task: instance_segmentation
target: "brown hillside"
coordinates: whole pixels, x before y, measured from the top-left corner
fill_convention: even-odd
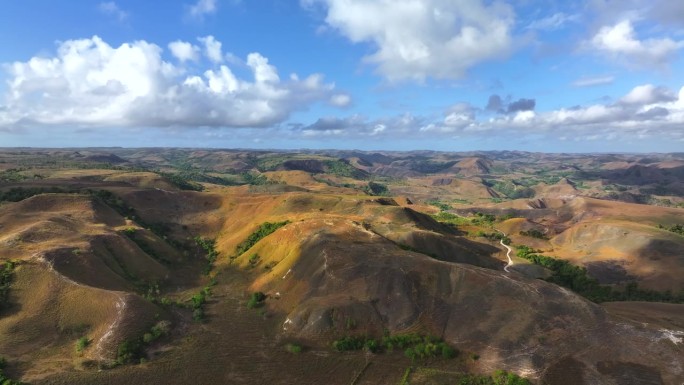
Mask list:
[[[453,167],[455,171],[461,175],[466,176],[472,176],[476,175],[489,174],[492,164],[489,160],[483,158],[475,157],[470,158],[465,158],[456,163],[457,164]]]
[[[12,303],[20,304],[10,308],[11,315],[0,319],[0,351],[5,352],[13,359],[30,359],[31,365],[27,375],[38,378],[47,372],[72,365],[55,357],[72,355],[75,339],[86,335],[95,342],[83,357],[101,360],[114,359],[116,346],[124,339],[138,334],[153,322],[153,314],[161,312],[154,305],[131,293],[135,290],[134,280],[163,281],[168,274],[167,268],[144,252],[133,242],[116,230],[126,225],[126,221],[109,207],[88,196],[63,194],[45,194],[32,197],[19,202],[0,206],[0,226],[3,230],[0,242],[3,246],[2,257],[20,261],[11,288]],[[43,348],[37,357],[34,349],[39,346]],[[14,344],[17,348],[7,349]]]
[[[593,367],[596,360],[616,360],[628,362],[642,356],[644,337],[619,335],[617,326],[608,322],[602,309],[561,288],[542,282],[471,266],[438,261],[422,255],[406,251],[351,222],[324,223],[312,221],[292,224],[276,233],[268,241],[281,245],[286,234],[297,234],[293,253],[285,254],[263,244],[253,250],[277,261],[277,268],[258,277],[251,289],[262,290],[280,299],[269,303],[274,309],[285,314],[282,325],[283,334],[311,340],[328,340],[346,332],[345,320],[353,319],[360,325],[362,333],[381,334],[384,329],[396,332],[420,330],[441,336],[463,349],[478,352],[481,358],[477,368],[486,371],[498,366],[534,377],[538,376],[558,359],[568,356],[587,363],[588,371],[600,376]],[[619,356],[599,348],[607,343],[621,347]],[[655,358],[648,361],[652,367],[661,367],[660,359]],[[659,345],[655,350],[668,349],[666,345]]]
[[[143,188],[157,188],[165,190],[175,191],[178,189],[166,180],[166,179],[155,173],[147,172],[132,172],[128,173],[121,173],[109,176],[103,180],[106,182],[124,182],[134,187]]]

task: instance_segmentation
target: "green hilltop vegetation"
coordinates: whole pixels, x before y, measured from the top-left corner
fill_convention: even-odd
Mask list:
[[[535,264],[549,269],[553,273],[546,281],[568,288],[594,302],[598,303],[612,301],[644,301],[678,303],[684,303],[684,289],[678,294],[674,294],[670,291],[660,292],[652,290],[640,289],[635,281],[627,284],[624,290],[619,290],[607,285],[601,285],[598,281],[587,274],[586,268],[576,266],[567,261],[539,254],[533,249],[524,245],[517,246],[517,256],[529,260]]]
[[[271,234],[280,228],[290,223],[290,221],[283,221],[274,223],[268,222],[262,223],[247,239],[238,245],[234,254],[233,258],[237,258],[251,248],[258,242],[265,237]]]

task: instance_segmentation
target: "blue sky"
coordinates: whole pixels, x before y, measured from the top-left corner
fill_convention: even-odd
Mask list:
[[[156,2],[139,0],[58,2],[47,0],[3,1],[0,12],[0,146],[156,146],[254,148],[428,149],[454,151],[511,149],[554,152],[663,152],[684,150],[684,2],[661,0],[510,1],[458,0],[197,0]]]

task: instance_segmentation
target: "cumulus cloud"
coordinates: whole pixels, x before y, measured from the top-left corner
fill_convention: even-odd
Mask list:
[[[459,103],[446,110],[443,122],[443,127],[447,127],[449,130],[458,129],[463,129],[474,124],[475,124],[476,115],[476,111],[469,103]],[[421,128],[422,131],[428,131],[437,127],[428,125]]]
[[[468,69],[481,62],[503,57],[511,50],[514,15],[512,8],[501,2],[486,2],[482,0],[465,0],[457,2],[450,0],[301,0],[305,6],[322,5],[326,13],[325,21],[327,25],[355,43],[370,43],[376,51],[365,57],[363,61],[377,66],[377,71],[390,81],[411,80],[423,81],[427,78],[442,79],[461,79]]]
[[[668,64],[669,62],[684,45],[684,41],[677,41],[673,40],[668,37],[647,39],[639,40],[636,35],[631,20],[624,20],[614,25],[602,27],[593,37],[588,44],[594,50],[612,55],[618,58],[628,59],[628,63],[638,64],[644,66],[662,66]]]
[[[199,58],[199,53],[200,49],[190,43],[178,40],[171,43],[169,43],[168,47],[174,57],[176,57],[180,62],[193,61],[197,61]]]
[[[314,124],[298,127],[304,137],[327,137],[331,136],[340,137],[374,137],[388,134],[392,135],[403,134],[410,134],[424,122],[424,118],[420,118],[407,114],[393,117],[376,119],[369,119],[359,114],[355,114],[350,116],[341,118],[335,117],[329,117],[319,118]]]
[[[123,127],[127,126],[182,127],[208,126],[213,127],[264,127],[283,122],[292,111],[306,108],[313,103],[328,101],[334,94],[334,85],[324,82],[322,75],[314,74],[301,79],[295,75],[281,81],[276,68],[260,53],[250,53],[245,61],[251,72],[251,78],[240,78],[225,64],[193,74],[182,66],[182,58],[190,59],[194,49],[180,42],[170,51],[181,63],[175,65],[163,59],[163,50],[158,46],[141,40],[114,47],[96,36],[87,39],[71,40],[60,43],[55,57],[34,57],[25,62],[16,62],[6,65],[8,86],[4,101],[0,101],[0,128],[6,129],[29,126],[72,125],[86,127]],[[212,42],[220,47],[220,42],[210,38]]]
[[[634,87],[627,95],[620,99],[620,103],[631,105],[649,105],[661,102],[671,102],[677,100],[677,96],[673,91],[661,86],[656,86],[649,84]]]
[[[215,13],[217,10],[217,0],[198,0],[195,4],[189,7],[188,11],[190,16],[196,18],[201,18],[207,15]]]
[[[209,36],[198,38],[198,39],[204,46],[204,53],[208,59],[215,63],[219,63],[223,61],[222,44],[221,42],[216,40],[213,36],[209,35]]]
[[[98,7],[100,11],[106,14],[114,17],[120,21],[124,21],[128,17],[128,13],[119,8],[119,6],[115,2],[111,1],[109,2],[101,2]]]
[[[536,103],[536,99],[527,99],[523,98],[516,101],[510,103],[507,107],[507,112],[512,113],[522,111],[530,111],[535,109]]]
[[[351,104],[352,100],[351,96],[348,94],[334,94],[330,99],[330,104],[337,107],[347,107]]]
[[[310,125],[301,127],[302,131],[306,134],[311,135],[315,132],[320,132],[337,135],[346,132],[350,132],[353,134],[359,134],[367,128],[368,124],[365,118],[360,115],[350,115],[352,116],[342,118],[334,117],[323,117],[318,119],[317,121]]]
[[[467,103],[459,103],[446,110],[440,119],[408,115],[376,119],[370,119],[357,115],[347,118],[327,118],[305,128],[308,136],[353,136],[362,137],[375,136],[395,138],[399,135],[416,139],[434,139],[436,134],[446,137],[481,137],[484,132],[503,140],[518,140],[525,137],[542,138],[553,140],[593,141],[602,140],[639,140],[647,138],[657,138],[669,141],[684,141],[684,132],[681,128],[684,123],[684,87],[677,93],[667,89],[650,85],[642,85],[634,88],[616,103],[573,107],[541,112],[534,111],[534,99],[521,99],[506,106],[508,114],[499,114],[494,117],[478,117],[478,109]],[[377,130],[382,125],[382,131]]]
[[[501,97],[497,94],[494,94],[489,97],[486,107],[484,108],[489,111],[502,113],[505,111],[504,108],[504,103]]]
[[[498,94],[494,94],[489,97],[485,110],[502,114],[513,113],[520,111],[525,111],[534,110],[536,103],[536,99],[530,99],[522,98],[516,101],[511,102],[509,97],[504,100]]]

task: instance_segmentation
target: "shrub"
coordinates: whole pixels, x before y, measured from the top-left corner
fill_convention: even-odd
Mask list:
[[[676,224],[669,227],[666,227],[662,225],[658,225],[658,228],[665,229],[676,234],[684,236],[684,225],[680,224]]]
[[[117,351],[117,356],[116,363],[121,365],[129,363],[138,362],[143,355],[143,347],[140,340],[136,339],[132,340],[126,340],[119,344]]]
[[[287,225],[291,221],[284,221],[275,223],[267,222],[262,224],[244,241],[237,246],[236,253],[236,257],[241,255],[245,252],[251,248],[258,242],[265,237],[271,234],[281,227]]]
[[[149,343],[169,334],[171,327],[171,321],[164,320],[156,323],[150,330],[150,331],[143,336],[143,340],[145,343]]]
[[[432,215],[433,218],[438,221],[444,223],[455,226],[458,225],[466,225],[471,223],[471,219],[443,211],[441,211],[437,214]]]
[[[260,260],[261,258],[258,254],[254,253],[256,254],[252,254],[249,258],[249,262],[251,266],[255,266]]]
[[[548,240],[548,238],[544,233],[540,231],[535,229],[530,229],[532,230],[524,231],[520,231],[519,234],[523,236],[525,236],[546,240]]]
[[[151,343],[161,337],[169,334],[171,325],[170,321],[163,320],[158,322],[150,328],[150,330],[141,337],[125,340],[118,346],[115,365],[120,365],[132,363],[140,363],[144,362],[145,358],[144,350],[145,346]]]
[[[441,213],[445,218],[456,217],[455,215],[445,212],[451,209],[450,205],[437,200],[429,200],[424,203],[437,207],[440,211],[440,215]]]
[[[341,339],[334,341],[332,345],[335,349],[341,352],[346,351],[355,350],[359,350],[363,348],[365,343],[365,337],[355,336],[346,336]]]
[[[203,308],[207,301],[207,297],[211,296],[211,287],[215,281],[211,281],[210,285],[206,286],[199,292],[195,294],[190,298],[191,304],[193,311],[193,319],[196,321],[204,321],[205,317],[204,309]]]
[[[194,238],[196,244],[202,248],[206,252],[205,259],[209,262],[204,270],[204,274],[208,276],[212,269],[213,271],[215,261],[218,259],[219,253],[215,248],[216,244],[215,240],[211,239],[206,239],[198,236]]]
[[[88,336],[84,336],[80,338],[79,338],[76,343],[76,350],[78,353],[82,353],[90,344],[92,340],[87,337]]]
[[[10,285],[12,281],[15,264],[13,261],[9,261],[0,266],[0,311],[8,307],[9,307],[9,297]]]
[[[411,333],[407,334],[390,335],[387,332],[381,341],[361,336],[346,336],[333,342],[332,347],[339,351],[358,350],[363,349],[373,353],[377,353],[384,350],[392,352],[395,348],[404,350],[405,356],[412,359],[424,358],[441,357],[447,359],[454,358],[458,353],[457,351],[439,338],[432,336],[423,336]]]
[[[246,184],[253,185],[264,185],[269,183],[269,182],[265,175],[253,173],[246,173],[248,172],[241,174],[241,178],[243,179]]]
[[[148,344],[154,341],[155,340],[154,336],[150,333],[145,333],[143,336],[143,342],[146,344]]]
[[[204,187],[200,184],[188,180],[186,176],[179,173],[174,173],[158,172],[158,174],[164,178],[172,184],[178,188],[182,190],[199,191],[203,191]]]
[[[532,385],[528,380],[521,377],[513,373],[509,373],[502,370],[498,370],[493,373],[492,378],[494,385]]]
[[[490,225],[496,220],[496,217],[492,214],[488,214],[480,212],[475,212],[475,218],[472,219],[473,224]]]
[[[197,308],[193,310],[193,320],[198,321],[202,321],[205,319],[205,315],[203,309],[201,308]]]
[[[270,261],[262,268],[267,271],[271,271],[277,264],[278,263],[274,261]]]
[[[69,192],[57,187],[48,188],[32,187],[33,188],[14,187],[9,190],[4,192],[0,192],[0,201],[4,201],[17,202],[28,198],[37,195],[47,193],[56,193]]]
[[[440,343],[440,348],[442,357],[448,359],[454,358],[457,354],[456,350],[449,346],[444,343]]]
[[[414,367],[408,367],[405,371],[399,384],[400,385],[409,385],[409,377],[413,368]]]
[[[389,189],[384,185],[379,183],[373,182],[369,182],[367,187],[364,188],[364,190],[368,195],[375,196],[388,196],[389,194]]]
[[[381,347],[380,348],[380,344],[375,340],[373,339],[369,339],[365,341],[364,346],[364,350],[369,351],[367,352],[375,353],[379,351]]]
[[[296,354],[303,352],[301,351],[303,350],[301,345],[294,343],[289,343],[285,345],[285,348],[288,352]]]
[[[0,369],[0,383],[3,385],[29,385],[29,384],[16,380],[11,379],[5,376],[5,375]]]
[[[192,305],[193,308],[198,309],[196,308],[201,308],[206,302],[206,296],[204,292],[201,292],[196,294],[191,297]]]
[[[265,294],[261,292],[256,292],[252,293],[249,300],[247,304],[247,307],[251,309],[255,308],[260,307],[262,306],[266,298]]]
[[[358,169],[353,166],[345,159],[336,159],[334,160],[328,160],[324,161],[327,171],[327,173],[343,177],[346,177],[358,179],[362,179],[366,177],[366,173],[363,171]]]

